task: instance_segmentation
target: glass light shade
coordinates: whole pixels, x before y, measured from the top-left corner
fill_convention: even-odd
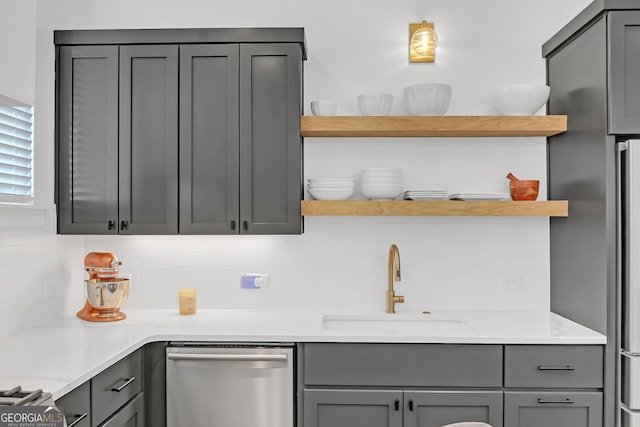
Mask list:
[[[434,29],[432,24],[427,23],[426,21],[422,21],[418,29],[411,35],[410,46],[410,58],[412,62],[433,62],[435,55],[435,50],[438,44],[438,36]]]

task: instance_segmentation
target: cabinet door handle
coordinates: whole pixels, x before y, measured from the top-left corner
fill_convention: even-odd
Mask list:
[[[413,411],[414,409],[414,403],[412,399],[411,398],[408,402],[408,407],[409,411]]]
[[[110,220],[108,222],[108,230],[114,230],[116,227],[116,221]]]
[[[123,384],[118,387],[114,387],[110,390],[117,392],[120,392],[134,381],[135,381],[136,377],[134,376],[130,377],[132,378],[126,379],[125,379]]]
[[[543,366],[539,365],[537,370],[544,371],[571,371],[575,370],[572,366],[568,365],[564,366]]]
[[[128,230],[128,227],[129,223],[130,222],[122,220],[120,226],[121,230]]]
[[[538,400],[537,400],[539,404],[574,404],[575,402],[571,399],[570,398],[550,399],[538,398]]]
[[[81,421],[88,416],[88,413],[86,412],[82,414],[76,414],[72,415],[73,419],[73,420],[69,425],[68,423],[68,427],[73,427],[79,423]]]
[[[244,220],[242,223],[242,229],[245,231],[249,230],[248,229],[248,221]]]
[[[397,411],[400,409],[400,402],[397,398],[394,403],[394,410]]]
[[[232,231],[236,229],[236,222],[235,220],[231,220],[230,223],[230,230],[232,230]]]

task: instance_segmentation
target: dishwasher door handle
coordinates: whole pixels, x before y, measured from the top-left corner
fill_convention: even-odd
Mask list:
[[[287,354],[219,354],[198,353],[194,354],[184,353],[170,353],[166,356],[169,360],[180,361],[228,361],[277,361],[286,362],[288,359]]]

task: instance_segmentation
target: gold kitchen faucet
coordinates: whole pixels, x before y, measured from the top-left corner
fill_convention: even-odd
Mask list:
[[[386,313],[395,313],[395,303],[404,303],[404,296],[397,296],[394,291],[393,282],[398,282],[401,280],[400,263],[400,256],[398,248],[395,244],[392,244],[389,249],[388,262],[388,287],[386,293]]]

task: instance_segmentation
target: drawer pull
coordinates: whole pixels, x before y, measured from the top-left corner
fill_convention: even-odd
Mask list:
[[[572,371],[576,369],[569,365],[563,366],[542,366],[538,365],[538,370],[543,371]]]
[[[82,414],[78,414],[72,415],[72,416],[74,420],[69,425],[68,423],[68,427],[72,427],[76,425],[81,421],[88,416],[88,413],[86,412]]]
[[[128,379],[127,380],[126,378],[124,383],[118,387],[114,387],[110,390],[117,392],[120,392],[134,381],[135,381],[136,377],[134,376]]]
[[[569,398],[561,399],[548,399],[538,398],[538,403],[541,404],[574,404],[575,402]]]

